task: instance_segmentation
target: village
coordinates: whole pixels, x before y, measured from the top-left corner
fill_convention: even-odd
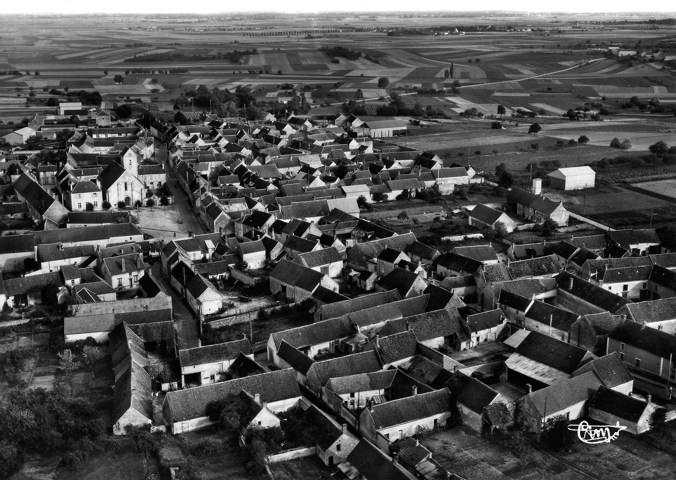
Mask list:
[[[470,104],[458,103],[461,120],[433,121],[430,115],[386,115],[352,104],[263,111],[251,116],[252,100],[237,112],[187,104],[159,113],[99,97],[96,104],[61,94],[58,103],[3,132],[0,160],[0,406],[0,478],[235,478],[369,480],[469,480],[491,478],[671,478],[676,468],[676,357],[676,249],[672,193],[674,147],[666,116],[657,132],[652,119],[627,120],[645,127],[632,150],[649,152],[641,170],[576,150],[591,142],[610,149],[603,127],[588,126],[601,109],[565,114],[513,108],[466,119]],[[514,151],[470,152],[496,132],[516,137]],[[618,431],[605,442],[586,442],[580,423]],[[612,46],[603,52],[615,62],[624,57],[647,62],[650,55]],[[470,141],[439,149],[452,129],[474,128]],[[289,81],[297,106],[305,96],[299,82]],[[610,147],[625,150],[617,136],[615,129]],[[231,91],[245,98],[251,92],[239,86]],[[650,61],[666,61],[662,49]],[[435,36],[467,34],[455,30]]]

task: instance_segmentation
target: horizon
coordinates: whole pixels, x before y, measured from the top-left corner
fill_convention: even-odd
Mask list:
[[[314,2],[307,0],[301,0],[280,12],[278,1],[260,0],[247,9],[238,10],[224,9],[221,2],[206,0],[197,5],[175,0],[148,0],[140,3],[134,0],[119,0],[113,4],[109,3],[92,4],[84,0],[39,0],[30,4],[11,3],[3,6],[2,16],[23,15],[27,16],[120,14],[195,15],[259,14],[263,13],[304,14],[351,13],[361,14],[372,13],[425,13],[442,12],[462,14],[472,12],[512,12],[518,14],[586,14],[603,13],[609,16],[627,14],[676,14],[673,3],[662,0],[650,3],[656,6],[647,9],[643,4],[605,0],[590,2],[582,0],[572,0],[567,3],[567,10],[562,10],[560,4],[551,4],[551,9],[541,2],[533,0],[518,0],[511,2],[506,9],[504,3],[496,0],[478,0],[466,6],[456,5],[451,8],[446,7],[447,3],[439,0],[427,1],[422,9],[418,4],[413,9],[408,2],[377,0],[367,3],[355,0],[345,0],[342,4],[344,8],[336,9],[335,5],[319,6]]]

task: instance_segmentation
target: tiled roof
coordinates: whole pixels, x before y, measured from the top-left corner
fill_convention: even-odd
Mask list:
[[[597,409],[632,423],[636,423],[640,420],[648,406],[647,402],[614,390],[605,386],[601,385],[591,399],[588,407]]]
[[[392,271],[376,282],[378,286],[387,290],[397,289],[402,297],[407,295],[416,281],[420,278],[418,274],[407,270],[395,267]]]
[[[87,180],[79,182],[75,185],[71,191],[71,194],[91,193],[95,192],[99,192],[102,190],[98,186],[91,181]]]
[[[393,368],[389,370],[382,370],[332,378],[327,382],[326,387],[338,395],[358,392],[363,391],[384,390],[390,387],[396,372]]]
[[[638,323],[646,322],[647,324],[668,320],[676,319],[676,297],[672,297],[641,302],[625,305],[631,319]]]
[[[504,315],[501,309],[489,310],[471,315],[468,315],[466,320],[469,327],[472,332],[478,332],[496,327],[504,321]]]
[[[509,262],[508,269],[509,273],[512,279],[529,278],[541,276],[553,275],[560,271],[560,266],[555,255],[549,255],[541,257],[513,262]]]
[[[454,253],[444,253],[435,259],[436,264],[454,271],[465,272],[471,274],[481,267],[481,263],[478,261],[468,257]]]
[[[282,341],[281,345],[277,354],[279,358],[285,361],[292,368],[296,371],[304,375],[307,375],[309,368],[313,365],[314,361],[310,358],[285,341]]]
[[[608,233],[610,240],[625,248],[629,248],[632,246],[642,244],[652,244],[659,245],[660,241],[659,237],[655,229],[628,229],[622,230],[609,231]]]
[[[310,368],[308,372],[308,376],[313,375],[322,386],[332,378],[357,374],[362,373],[374,372],[382,369],[381,364],[375,351],[370,350],[365,352],[357,353],[319,362],[315,362]]]
[[[612,388],[620,386],[633,381],[634,379],[624,363],[619,357],[617,353],[613,352],[602,357],[588,362],[574,372],[573,377],[591,371],[593,371],[605,386]]]
[[[99,174],[98,179],[102,190],[107,190],[124,174],[125,170],[119,163],[115,162],[111,162],[105,167],[103,171]]]
[[[437,285],[429,284],[427,288],[422,293],[429,295],[429,300],[427,308],[428,311],[433,311],[443,309],[452,301],[459,307],[465,306],[461,299],[454,295],[451,291]]]
[[[384,335],[391,335],[395,333],[406,331],[408,324],[408,329],[413,330],[419,342],[422,342],[436,338],[449,336],[455,333],[462,335],[463,331],[457,316],[447,310],[442,309],[390,321],[380,330],[379,334]]]
[[[176,391],[168,392],[165,398],[165,403],[169,406],[170,418],[165,419],[171,423],[189,420],[205,416],[206,406],[211,402],[222,399],[230,395],[238,395],[243,389],[252,395],[259,394],[261,401],[267,403],[296,398],[301,396],[298,384],[292,369],[285,369],[263,374],[250,376],[219,383]]]
[[[565,291],[569,294],[609,312],[614,313],[624,306],[632,302],[608,291],[579,277],[563,272],[556,277],[559,291]]]
[[[519,311],[525,312],[531,303],[532,299],[513,293],[504,289],[499,292],[499,295],[497,303],[504,306],[513,308]]]
[[[467,246],[455,247],[451,252],[480,262],[491,261],[497,261],[498,259],[496,252],[490,245],[478,245],[474,246]]]
[[[663,267],[663,266],[656,265],[652,267],[649,277],[650,281],[660,286],[668,289],[676,292],[676,273],[672,270]]]
[[[538,332],[532,331],[520,344],[516,349],[517,353],[536,362],[549,366],[565,373],[572,374],[581,364],[588,351],[566,343]]]
[[[297,348],[301,348],[319,344],[346,337],[354,333],[353,327],[349,319],[345,317],[340,317],[314,323],[309,325],[294,328],[271,334],[274,343],[278,350],[283,340],[287,341],[291,345]]]
[[[391,290],[386,292],[381,292],[368,294],[328,305],[324,305],[319,308],[321,314],[321,318],[325,320],[342,316],[350,313],[368,308],[385,304],[402,299],[397,290]]]
[[[341,470],[345,470],[348,465],[354,467],[362,477],[368,480],[413,480],[416,478],[401,467],[393,463],[391,458],[365,439],[362,439],[347,457],[346,462],[342,464]]]
[[[38,245],[37,250],[38,261],[43,262],[49,262],[72,259],[82,257],[87,257],[97,254],[94,245],[80,245],[69,247],[60,246],[59,244],[44,244],[42,245]]]
[[[497,222],[504,212],[497,210],[482,204],[478,204],[473,210],[469,212],[469,217],[473,218],[485,224],[492,225]]]
[[[34,251],[34,235],[32,234],[16,235],[8,235],[0,236],[0,254],[8,254],[29,252]]]
[[[670,269],[671,268],[676,268],[676,252],[669,253],[660,254],[652,255],[648,255],[653,264],[654,265]]]
[[[509,269],[507,265],[503,263],[499,263],[495,264],[489,264],[482,267],[485,281],[489,283],[499,282],[512,280]]]
[[[536,195],[518,187],[513,187],[505,199],[509,202],[513,202],[518,204],[527,206],[545,214],[552,214],[560,205],[560,203],[551,200],[543,196]]]
[[[638,266],[634,267],[612,268],[604,270],[598,273],[599,280],[606,284],[622,283],[647,281],[650,276],[650,273],[653,267],[651,266]]]
[[[529,394],[525,398],[529,398],[541,416],[551,416],[581,402],[589,400],[595,392],[603,384],[593,372],[588,372],[581,375],[560,381],[550,386],[541,389]]]
[[[239,340],[219,344],[204,346],[188,349],[179,350],[179,360],[182,367],[193,366],[235,359],[241,352],[245,355],[250,355],[254,353],[248,339],[244,338]]]
[[[583,318],[587,320],[597,334],[607,334],[615,328],[621,321],[621,316],[612,315],[608,312],[601,312],[601,313],[585,315]]]
[[[377,430],[388,428],[427,418],[450,411],[452,398],[447,388],[427,393],[420,393],[416,395],[375,405],[371,413],[375,426]]]
[[[377,351],[384,364],[389,364],[407,358],[414,356],[417,352],[417,340],[413,331],[409,330],[384,337],[378,339],[378,346]]]
[[[296,263],[300,263],[310,268],[323,266],[338,262],[342,262],[342,257],[335,247],[328,248],[298,255],[294,261]]]
[[[324,274],[298,264],[285,260],[281,260],[270,274],[270,277],[275,279],[280,282],[297,287],[310,292],[314,291],[321,282],[324,276]]]
[[[525,317],[547,326],[551,325],[552,328],[565,332],[569,332],[572,325],[579,317],[579,315],[556,307],[547,303],[540,301],[534,301],[526,312]]]

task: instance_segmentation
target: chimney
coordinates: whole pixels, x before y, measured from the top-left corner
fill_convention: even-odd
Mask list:
[[[531,193],[535,195],[541,195],[542,193],[542,179],[538,178],[534,178],[532,181]]]
[[[410,324],[408,320],[405,322],[406,330],[407,331],[411,330],[410,329]]]
[[[417,438],[415,440],[415,445],[416,447],[419,446],[419,442]]]
[[[530,384],[526,384],[527,389],[529,394],[533,393],[532,392],[532,385]]]
[[[648,394],[646,398],[647,403],[650,404],[651,402],[651,394]]]
[[[372,412],[373,412],[374,402],[373,400],[369,400],[368,405],[369,411]]]
[[[412,388],[412,396],[417,396],[417,386],[413,385]]]
[[[140,269],[142,268],[143,264],[143,263],[140,257],[138,257],[136,258],[137,262],[137,268]]]
[[[379,341],[379,336],[377,333],[375,336],[375,348],[378,349],[380,348]]]
[[[458,370],[458,365],[454,365],[453,370],[453,371],[455,374]]]
[[[62,243],[59,243],[58,245],[58,249],[59,251],[63,251],[63,247],[64,248]]]
[[[121,259],[121,270],[122,272],[126,272],[126,264],[125,259]]]
[[[260,403],[260,395],[259,393],[255,393],[254,398],[254,400],[258,403]]]
[[[574,278],[572,277],[570,278],[569,279],[569,286],[568,284],[569,290],[572,290],[574,285]]]
[[[345,434],[347,433],[347,424],[344,423],[341,425],[342,433]]]
[[[398,462],[398,453],[394,452],[392,456],[392,462],[393,464],[397,464]]]

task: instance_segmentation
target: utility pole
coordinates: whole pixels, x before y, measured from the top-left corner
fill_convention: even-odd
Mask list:
[[[651,205],[650,220],[650,224],[649,228],[652,228],[653,210],[654,206],[653,208]]]
[[[583,210],[583,216],[586,212],[586,202],[587,194],[587,190],[585,187],[584,192]]]

